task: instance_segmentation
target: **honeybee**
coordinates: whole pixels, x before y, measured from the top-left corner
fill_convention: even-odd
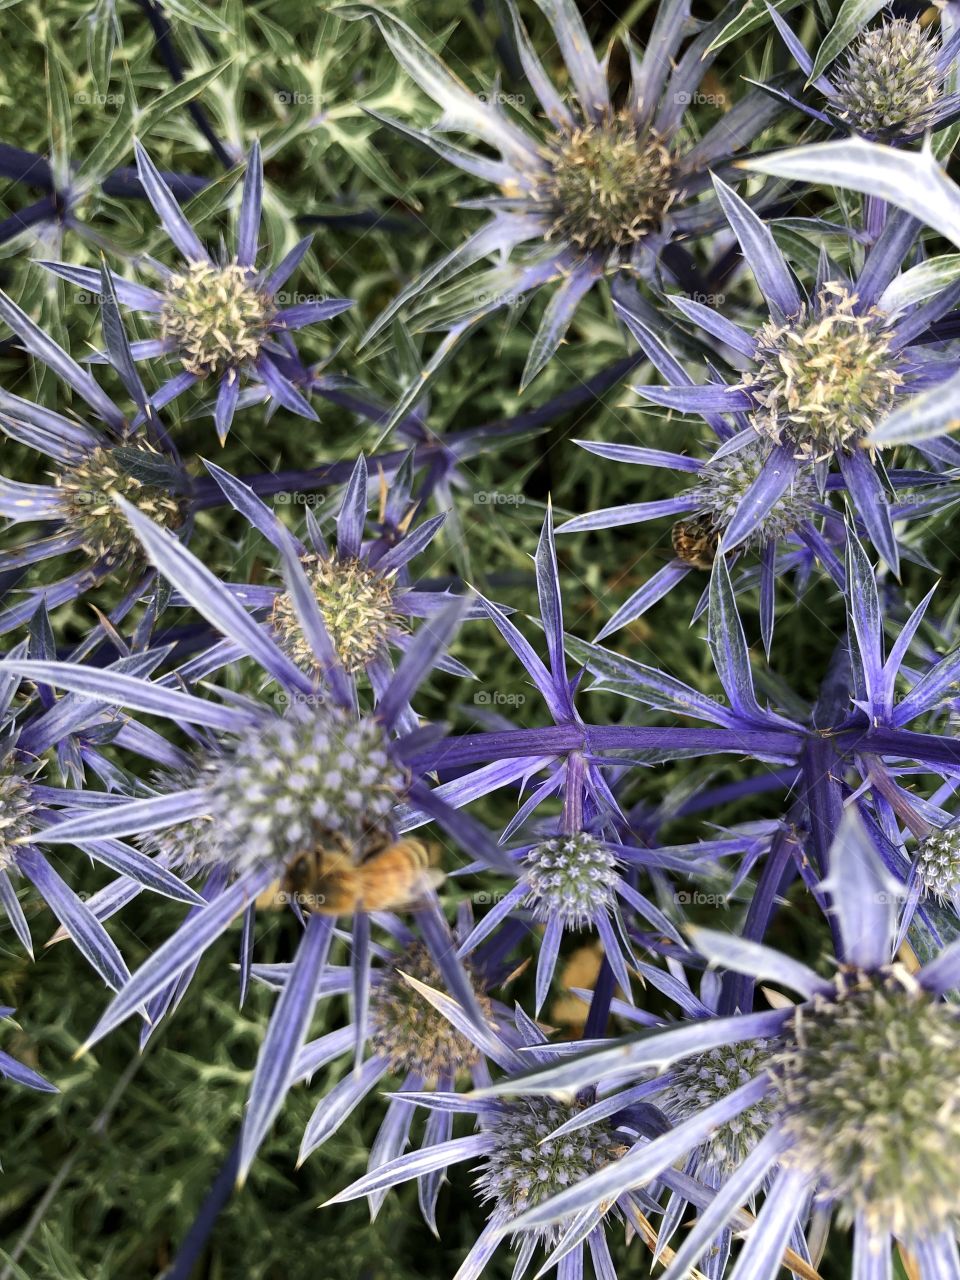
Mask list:
[[[686,521],[680,521],[673,526],[671,536],[674,552],[679,559],[695,568],[710,571],[715,560],[719,542],[719,533],[706,518],[701,517]]]
[[[434,858],[427,846],[414,838],[375,837],[365,848],[359,861],[355,860],[352,846],[341,838],[326,845],[303,851],[294,858],[286,869],[282,884],[283,890],[306,910],[328,915],[344,915],[362,912],[396,910],[409,904],[444,880],[443,873],[433,865]]]

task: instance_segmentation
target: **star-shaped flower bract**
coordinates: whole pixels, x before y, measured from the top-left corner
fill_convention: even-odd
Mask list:
[[[166,357],[180,368],[150,399],[158,409],[195,385],[216,387],[215,424],[221,444],[229,434],[243,380],[250,377],[264,386],[272,399],[295,414],[315,420],[318,416],[294,383],[306,374],[290,334],[296,330],[331,318],[354,304],[348,299],[315,299],[284,306],[280,293],[308,250],[313,236],[304,237],[275,267],[256,269],[263,189],[263,171],[259,143],[254,143],[248,158],[233,256],[218,262],[199,239],[164,180],[141,145],[136,143],[138,175],[151,205],[186,264],[177,271],[152,263],[164,278],[161,290],[122,279],[114,281],[120,304],[148,315],[156,326],[156,337],[132,345],[134,359]],[[62,278],[94,292],[101,286],[99,272],[60,262],[44,262],[44,266]]]

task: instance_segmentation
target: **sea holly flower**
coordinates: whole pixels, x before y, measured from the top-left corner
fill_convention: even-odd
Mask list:
[[[839,942],[836,973],[829,979],[771,948],[724,933],[699,928],[693,934],[697,948],[715,965],[783,986],[801,997],[798,1004],[655,1032],[530,1072],[524,1081],[497,1082],[485,1094],[557,1094],[632,1070],[640,1073],[684,1062],[694,1052],[774,1040],[766,1069],[716,1103],[615,1163],[516,1217],[513,1230],[543,1228],[647,1183],[724,1115],[738,1115],[762,1099],[771,1106],[770,1130],[728,1178],[681,1245],[665,1276],[679,1280],[737,1208],[768,1182],[762,1208],[740,1254],[734,1274],[764,1280],[777,1275],[784,1246],[809,1213],[812,1200],[833,1211],[840,1226],[854,1228],[854,1275],[860,1280],[886,1268],[892,1240],[901,1241],[929,1274],[955,1275],[960,1267],[956,1240],[959,1145],[956,1077],[960,1062],[960,1024],[956,1004],[945,997],[960,984],[960,944],[953,944],[913,973],[894,958],[898,892],[856,814],[848,810],[831,848],[829,875],[822,881]]]
[[[600,642],[636,619],[691,576],[705,580],[734,521],[743,521],[742,501],[761,474],[775,446],[748,430],[729,437],[724,419],[712,414],[706,418],[712,428],[721,432],[717,445],[706,459],[638,445],[583,440],[575,442],[591,454],[613,462],[677,472],[688,484],[676,496],[600,509],[573,517],[557,528],[558,534],[622,527],[659,520],[672,520],[670,539],[671,559],[633,592],[604,625],[595,638]],[[799,468],[791,484],[728,555],[732,562],[752,552],[757,564],[745,566],[733,578],[736,593],[759,585],[761,632],[769,654],[775,626],[774,600],[777,582],[792,571],[797,597],[802,596],[819,563],[842,592],[846,524],[842,513],[831,504],[831,495],[845,491],[843,475],[830,475],[821,494],[812,469]],[[944,509],[957,500],[957,490],[950,477],[901,468],[887,468],[885,477],[898,497],[890,502],[891,521],[904,523]],[[641,336],[662,369],[680,367],[648,329]],[[699,617],[708,599],[705,585],[692,615]],[[910,557],[915,553],[897,537],[899,554]],[[628,328],[635,325],[635,318],[624,314]]]
[[[952,124],[960,114],[960,97],[952,86],[960,40],[957,34],[940,34],[934,25],[923,26],[918,20],[885,16],[879,24],[862,32],[828,72],[814,76],[814,63],[783,16],[772,6],[768,6],[771,18],[802,71],[820,94],[820,107],[793,96],[775,85],[768,91],[796,107],[812,119],[870,140],[902,145]]]
[[[104,303],[107,329],[112,357],[121,369],[136,409],[129,416],[116,406],[87,370],[83,369],[9,298],[0,293],[0,314],[33,357],[43,361],[87,405],[99,422],[67,415],[0,390],[0,428],[7,437],[38,451],[53,463],[52,484],[38,484],[0,478],[0,513],[15,523],[42,523],[53,527],[49,534],[0,552],[0,571],[23,568],[65,555],[82,562],[73,572],[49,585],[26,588],[23,600],[0,611],[0,633],[27,623],[41,604],[49,610],[78,598],[106,580],[120,583],[126,592],[113,615],[117,621],[142,594],[152,574],[113,501],[117,495],[182,538],[190,534],[193,516],[192,479],[156,416],[147,410],[147,395],[128,357],[129,348],[109,296]],[[106,272],[97,283],[106,293],[113,287]],[[142,420],[133,426],[134,414]]]
[[[19,676],[6,671],[0,674],[0,908],[27,954],[34,955],[29,925],[17,889],[25,881],[43,898],[64,932],[109,987],[118,990],[130,975],[120,952],[85,899],[86,895],[67,884],[54,861],[40,848],[45,834],[84,808],[88,794],[80,789],[87,771],[111,778],[109,764],[100,752],[109,743],[136,750],[157,749],[136,724],[119,722],[110,702],[68,694],[58,699],[26,692]],[[100,865],[121,874],[124,881],[185,903],[198,903],[198,895],[167,869],[118,839],[79,841],[81,851]],[[104,664],[104,678],[150,673],[162,662],[164,650],[145,651]],[[29,655],[40,662],[53,657],[42,638],[49,633],[49,623],[6,656],[13,663]],[[52,777],[54,755],[61,771],[75,786],[56,786]]]
[[[419,589],[411,585],[408,566],[413,559],[426,550],[445,521],[443,513],[414,526],[411,522],[419,504],[412,498],[413,458],[409,454],[389,482],[382,480],[376,538],[365,538],[369,497],[367,460],[360,454],[349,479],[336,519],[336,544],[329,548],[316,518],[308,516],[305,543],[294,537],[298,554],[339,661],[351,677],[365,671],[380,689],[389,682],[391,670],[390,650],[404,651],[412,640],[411,620],[436,615],[452,602],[448,592]],[[302,629],[293,598],[285,588],[246,584],[231,587],[238,599],[266,615],[267,624],[283,650],[305,669],[316,669],[316,656]],[[276,515],[244,484],[209,462],[207,467],[227,498],[277,550],[290,544],[291,534],[278,523]],[[464,665],[442,654],[437,665],[453,674],[470,675]],[[474,616],[483,614],[473,605]]]
[[[574,0],[542,0],[539,6],[548,21],[568,74],[572,92],[561,94],[548,75],[513,4],[509,8],[522,67],[546,117],[543,122],[521,121],[504,110],[501,93],[472,93],[404,22],[372,5],[348,6],[347,16],[373,16],[399,63],[444,112],[439,123],[427,131],[384,117],[385,123],[422,143],[447,162],[497,187],[497,195],[473,203],[491,214],[488,222],[403,290],[370,330],[370,339],[410,302],[426,324],[430,324],[429,288],[453,279],[495,253],[501,265],[461,286],[462,303],[424,374],[431,378],[461,339],[485,316],[542,287],[556,285],[532,344],[521,384],[525,387],[554,355],[581,300],[598,280],[623,272],[649,274],[671,269],[661,255],[674,237],[690,239],[717,222],[716,206],[700,198],[709,187],[709,174],[766,127],[781,107],[758,91],[752,92],[694,144],[683,126],[686,109],[712,59],[706,53],[717,24],[702,29],[681,54],[690,15],[690,0],[667,0],[660,5],[646,51],[642,55],[628,42],[632,79],[622,105],[614,105],[605,59],[598,59]],[[483,153],[447,141],[446,133],[469,134],[486,149]],[[423,389],[419,384],[399,403],[394,416],[401,416]]]
[[[946,174],[932,148],[914,152],[853,138],[787,150],[743,162],[745,167],[776,176],[814,183],[827,183],[860,192],[910,213],[919,225],[932,227],[960,247],[960,191]],[[950,379],[922,379],[915,396],[896,404],[887,416],[875,424],[866,445],[877,449],[904,442],[935,451],[952,450],[953,443],[943,437],[956,427],[960,378],[955,372]],[[926,269],[931,279],[938,280],[952,308],[957,301],[956,278],[949,269],[951,254]],[[952,316],[942,321],[945,337],[954,338]],[[933,334],[946,311],[937,309],[931,320]],[[899,283],[894,281],[888,288],[899,292],[910,272]],[[932,308],[935,299],[923,305]]]
[[[719,555],[712,570],[708,609],[708,637],[715,668],[730,705],[726,707],[659,670],[590,643],[567,638],[567,649],[594,676],[593,690],[613,692],[648,707],[711,723],[780,726],[794,737],[796,772],[788,770],[779,775],[784,790],[797,797],[786,818],[804,836],[789,855],[810,888],[817,868],[825,875],[827,854],[841,812],[857,797],[877,808],[864,814],[889,871],[904,885],[909,881],[911,861],[887,818],[894,813],[913,830],[911,795],[901,791],[897,779],[922,774],[952,778],[958,756],[952,738],[907,726],[926,728],[947,699],[960,662],[955,647],[919,676],[909,658],[911,644],[931,599],[929,595],[906,621],[898,636],[885,653],[879,593],[873,568],[853,530],[848,530],[846,563],[843,568],[848,614],[848,636],[839,644],[814,705],[790,698],[789,715],[758,702],[752,663],[725,558]],[[897,697],[899,676],[906,675],[911,687],[906,696]],[[937,937],[936,925],[921,906],[924,927]]]
[[[735,441],[722,440],[712,455],[703,461],[688,455],[636,445],[585,441],[575,442],[593,455],[622,464],[646,466],[677,471],[690,483],[674,497],[601,509],[568,519],[556,532],[569,533],[619,527],[665,518],[673,521],[670,533],[672,559],[648,579],[614,613],[596,636],[598,643],[642,615],[690,575],[709,574],[726,531],[737,516],[745,496],[759,476],[774,446],[743,433]],[[829,534],[843,524],[819,493],[812,475],[802,471],[746,536],[740,550],[759,552],[764,640],[769,652],[773,631],[773,593],[776,581],[789,567],[798,569],[798,588],[807,580],[815,555],[820,554],[842,588],[842,576],[836,556],[829,549],[834,540]],[[648,330],[643,336],[646,346],[654,341]],[[705,600],[705,592],[694,614],[699,613]]]
[[[563,1188],[618,1161],[637,1138],[631,1119],[604,1119],[559,1138],[551,1136],[582,1109],[578,1105],[541,1098],[506,1100],[436,1091],[412,1091],[393,1094],[394,1103],[428,1108],[435,1129],[443,1125],[445,1137],[416,1151],[399,1154],[370,1171],[327,1202],[329,1206],[365,1196],[381,1197],[387,1189],[415,1179],[441,1178],[452,1165],[472,1161],[476,1199],[486,1208],[487,1222],[458,1269],[458,1278],[479,1277],[515,1218],[525,1207],[542,1203]],[[409,984],[475,1046],[479,1054],[511,1077],[522,1071],[526,1064],[548,1061],[549,1047],[537,1025],[519,1010],[516,1014],[517,1038],[489,1022],[477,1026],[451,998],[412,977]],[[629,1192],[572,1221],[577,1238],[566,1242],[567,1259],[558,1273],[567,1280],[582,1273],[587,1248],[598,1276],[615,1274],[606,1236],[609,1221],[625,1218],[632,1226],[653,1235],[644,1212],[652,1207],[646,1196]],[[538,1248],[555,1250],[570,1222],[513,1233],[511,1243],[517,1254],[514,1276],[524,1276]],[[451,1118],[459,1114],[474,1117],[475,1131],[467,1137],[448,1137]]]
[[[694,384],[643,319],[631,316],[630,330],[672,385],[635,388],[646,400],[684,412],[699,413],[729,446],[724,455],[746,444],[769,449],[754,477],[744,470],[739,504],[723,531],[723,545],[727,552],[762,533],[764,520],[786,496],[804,492],[812,476],[822,491],[835,462],[855,512],[889,565],[896,571],[899,563],[888,486],[864,449],[869,433],[904,397],[947,381],[953,372],[952,362],[935,352],[932,326],[956,305],[960,287],[955,284],[918,303],[888,310],[897,298],[896,275],[918,228],[902,214],[892,218],[855,279],[837,279],[824,258],[812,294],[803,293],[769,230],[747,204],[717,178],[716,190],[750,269],[770,310],[770,318],[752,334],[704,304],[674,295],[671,300],[686,318],[743,358],[746,365],[737,381]],[[950,443],[936,447],[917,445],[938,467]]]
[[[115,284],[120,304],[150,316],[157,335],[132,347],[136,360],[166,356],[180,369],[150,400],[159,409],[196,384],[216,389],[215,425],[222,444],[231,427],[243,379],[250,378],[261,384],[278,404],[301,416],[316,419],[316,413],[293,382],[305,374],[290,332],[332,318],[353,304],[349,299],[315,299],[284,307],[280,292],[309,249],[312,237],[305,237],[273,268],[256,269],[261,216],[263,177],[260,145],[255,142],[248,157],[233,255],[219,262],[211,255],[183,214],[172,192],[141,145],[136,143],[137,173],[153,208],[186,264],[177,271],[152,263],[164,276],[161,290],[117,278]],[[59,262],[44,262],[48,270],[85,289],[99,289],[100,272]]]
[[[145,711],[202,730],[191,785],[180,790],[118,803],[75,816],[36,836],[45,843],[80,843],[175,829],[181,838],[188,823],[196,842],[189,864],[206,871],[205,900],[124,986],[93,1032],[91,1045],[137,1010],[150,1009],[153,1021],[167,1008],[182,979],[189,980],[201,955],[235,918],[245,914],[251,935],[256,898],[279,880],[295,909],[305,906],[309,916],[292,971],[265,1034],[244,1126],[240,1174],[246,1173],[291,1084],[297,1056],[305,1040],[332,936],[335,911],[316,910],[320,898],[301,878],[313,850],[343,849],[356,864],[398,840],[397,807],[402,800],[434,818],[469,855],[499,865],[505,861],[477,822],[456,811],[426,784],[437,762],[417,764],[418,754],[443,735],[418,728],[397,733],[410,697],[453,633],[468,602],[457,599],[420,629],[371,713],[359,710],[356,688],[337,658],[292,536],[281,544],[285,578],[305,635],[311,638],[316,659],[309,674],[296,664],[225,586],[168,532],[144,518],[131,504],[116,499],[158,571],[226,640],[206,667],[209,672],[242,656],[256,661],[284,693],[272,705],[246,698],[202,699],[173,685],[69,663],[10,658],[0,667],[113,706]],[[409,892],[424,904],[417,917],[437,969],[468,1010],[477,1005],[426,876],[414,876]],[[353,963],[358,991],[366,986],[371,954],[368,916],[353,912]]]
[[[349,967],[328,966],[321,980],[319,998],[351,997],[351,1019],[347,1024],[303,1045],[296,1072],[297,1079],[313,1078],[319,1069],[350,1055],[356,1068],[327,1090],[317,1104],[304,1132],[299,1153],[300,1163],[332,1137],[354,1110],[391,1081],[398,1083],[379,1129],[371,1144],[368,1171],[373,1171],[402,1153],[408,1145],[416,1110],[404,1096],[431,1088],[442,1093],[453,1091],[467,1082],[478,1088],[491,1081],[482,1047],[452,1023],[420,993],[419,983],[432,989],[442,985],[441,976],[423,939],[396,914],[382,913],[376,921],[381,940],[373,952],[367,989],[356,990]],[[513,1012],[492,998],[491,991],[506,980],[515,966],[504,958],[504,949],[496,940],[466,963],[465,969],[484,1019],[496,1025],[500,1035],[518,1047],[520,1040],[512,1028]],[[453,1110],[433,1110],[423,1133],[421,1151],[451,1138]],[[418,1180],[420,1204],[426,1221],[436,1232],[436,1205],[442,1177],[436,1171]],[[282,990],[290,976],[290,964],[253,965],[252,977]],[[459,943],[472,924],[469,904],[460,905],[452,940]],[[371,1208],[376,1211],[386,1192],[371,1196]]]
[[[643,920],[653,935],[684,945],[675,925],[654,902],[636,888],[637,873],[645,869],[677,871],[686,876],[704,872],[714,851],[710,844],[679,848],[643,848],[618,838],[617,823],[608,811],[598,813],[577,771],[569,769],[563,792],[565,821],[572,829],[564,829],[564,822],[548,824],[548,829],[510,849],[516,882],[481,919],[461,946],[461,955],[467,957],[509,919],[528,919],[544,926],[536,960],[535,1011],[538,1016],[549,993],[563,940],[590,927],[597,932],[611,970],[622,990],[630,991],[629,969],[638,965],[626,923],[636,916]]]

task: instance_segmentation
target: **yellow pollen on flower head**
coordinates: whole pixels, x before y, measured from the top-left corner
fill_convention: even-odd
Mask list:
[[[167,282],[160,317],[162,338],[176,342],[177,354],[185,369],[199,378],[205,378],[239,366],[257,356],[267,336],[274,311],[272,300],[253,286],[250,272],[233,262],[223,267],[198,261],[189,265],[185,271],[172,275]]]
[[[61,492],[66,512],[65,523],[83,536],[82,547],[90,556],[114,566],[138,562],[142,559],[142,553],[126,519],[114,501],[115,496],[123,497],[152,521],[168,529],[176,529],[184,523],[187,498],[172,491],[169,465],[163,455],[145,440],[134,444],[109,447],[97,446],[74,465],[56,475],[55,482]]]
[[[858,296],[837,283],[824,284],[812,305],[804,304],[799,313],[782,322],[768,321],[757,335],[757,367],[742,383],[756,403],[752,421],[756,431],[779,444],[793,443],[798,457],[808,460],[830,456],[834,450],[855,447],[892,408],[898,389],[905,383],[901,357],[895,349],[888,317],[876,306],[857,311]]]
[[[329,558],[312,555],[304,559],[304,565],[332,643],[345,669],[354,674],[364,669],[368,663],[386,652],[392,632],[402,625],[402,618],[395,609],[393,576],[378,573],[376,569],[355,558]],[[275,600],[270,617],[270,622],[282,645],[298,664],[309,670],[316,666],[316,657],[303,635],[293,602],[284,591]]]
[[[580,125],[554,143],[546,154],[551,170],[538,189],[537,198],[548,206],[553,219],[547,238],[569,242],[584,250],[616,249],[637,242],[659,226],[678,193],[673,184],[673,156],[662,138],[651,130],[639,128],[630,112],[622,111],[599,122]]]

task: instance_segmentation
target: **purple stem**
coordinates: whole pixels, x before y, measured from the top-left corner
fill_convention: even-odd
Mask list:
[[[163,1275],[162,1280],[190,1280],[219,1216],[229,1199],[235,1184],[239,1166],[240,1140],[238,1136],[212,1185],[170,1268]]]

